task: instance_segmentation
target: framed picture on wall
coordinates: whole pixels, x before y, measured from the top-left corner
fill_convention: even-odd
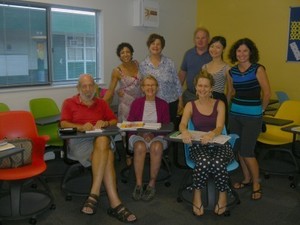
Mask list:
[[[287,49],[288,47],[287,54],[287,61],[290,62],[300,62],[300,7],[290,7],[290,12],[289,31],[289,35],[288,44]]]
[[[159,25],[159,6],[158,2],[151,0],[134,0],[134,26],[154,27],[158,27]]]

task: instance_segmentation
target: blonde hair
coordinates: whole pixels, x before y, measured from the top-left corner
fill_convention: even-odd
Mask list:
[[[210,73],[207,72],[207,70],[201,70],[199,74],[195,77],[194,81],[194,85],[196,86],[198,81],[200,78],[204,78],[209,80],[212,87],[215,85],[215,81],[213,77]]]
[[[209,38],[210,37],[210,33],[209,33],[208,29],[207,29],[204,27],[199,27],[195,29],[193,38],[195,38],[198,32],[201,31],[205,33],[206,33],[207,37]]]
[[[146,75],[145,78],[144,76],[141,82],[141,86],[144,86],[145,80],[147,80],[147,79],[155,81],[156,85],[157,86],[158,86],[158,82],[156,78],[152,75],[148,74],[150,75]]]

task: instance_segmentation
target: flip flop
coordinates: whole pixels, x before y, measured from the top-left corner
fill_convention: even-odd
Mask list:
[[[251,185],[252,185],[252,181],[250,181],[246,183],[244,182],[238,182],[233,185],[233,188],[236,189],[242,189]]]
[[[262,191],[263,190],[259,189],[255,191],[252,191],[251,195],[251,199],[257,201],[255,200],[260,200],[262,197]]]

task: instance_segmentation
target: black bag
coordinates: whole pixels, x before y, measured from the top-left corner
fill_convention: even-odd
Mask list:
[[[17,138],[15,139],[6,139],[5,141],[14,145],[15,147],[24,149],[23,153],[19,153],[3,159],[0,162],[0,168],[14,168],[26,165],[32,163],[32,142],[30,139],[26,138]],[[9,148],[8,150],[5,151],[9,151]]]

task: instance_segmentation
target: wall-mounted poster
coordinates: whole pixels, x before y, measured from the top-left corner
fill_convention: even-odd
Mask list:
[[[153,0],[134,0],[134,20],[133,25],[136,26],[154,27],[158,27],[159,25],[159,3]]]
[[[300,62],[300,7],[291,7],[290,10],[290,14],[289,33],[288,45],[287,60],[289,62]]]

